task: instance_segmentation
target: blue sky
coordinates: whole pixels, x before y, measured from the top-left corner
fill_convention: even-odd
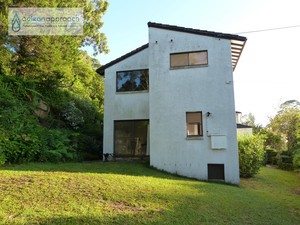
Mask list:
[[[111,0],[107,13],[103,17],[104,26],[102,30],[107,36],[110,52],[106,55],[101,54],[97,57],[103,65],[139,47],[148,42],[148,29],[147,25],[148,21],[198,29],[229,33],[236,33],[282,27],[300,25],[299,0],[198,0]],[[268,123],[268,118],[275,115],[280,104],[287,100],[295,99],[300,101],[300,26],[295,28],[277,30],[264,32],[246,33],[241,35],[246,36],[248,40],[234,74],[234,81],[236,110],[246,114],[251,112],[256,116],[256,122],[264,125]]]

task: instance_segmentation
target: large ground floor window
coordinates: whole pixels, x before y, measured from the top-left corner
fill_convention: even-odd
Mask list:
[[[147,136],[149,120],[125,120],[121,121],[114,121],[114,154],[121,156],[142,156],[147,154]]]

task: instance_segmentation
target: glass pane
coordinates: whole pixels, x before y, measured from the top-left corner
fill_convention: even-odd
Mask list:
[[[134,70],[136,71],[131,71],[117,72],[117,92],[135,91],[139,91],[148,90],[149,88],[149,77],[148,70]]]
[[[140,121],[115,121],[114,125],[115,127],[115,138],[114,153],[120,156],[120,155],[127,156],[137,156],[146,155],[147,147],[147,140],[148,120],[144,120]]]
[[[201,52],[197,52],[189,53],[189,65],[207,65],[208,63],[207,55],[207,51],[203,51]]]
[[[188,53],[184,53],[182,54],[171,54],[170,61],[171,67],[186,66],[188,65]]]
[[[188,112],[186,113],[187,131],[187,136],[201,136],[203,135],[202,120],[202,112]]]
[[[141,70],[137,71],[132,71],[131,75],[132,77],[133,83],[131,92],[132,91],[137,91],[148,90],[149,77],[148,76],[148,70]]]
[[[132,147],[130,131],[132,126],[131,122],[124,121],[120,122],[115,122],[115,154],[122,155],[131,155],[132,153]]]
[[[196,135],[200,135],[199,131],[200,125],[199,123],[189,123],[187,126],[187,135],[190,136]]]

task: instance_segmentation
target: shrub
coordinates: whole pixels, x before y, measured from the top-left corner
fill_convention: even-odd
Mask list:
[[[6,158],[3,152],[1,152],[0,155],[0,166],[4,164],[6,162]]]
[[[77,159],[77,158],[75,150],[76,147],[74,143],[72,143],[72,138],[78,134],[74,133],[73,133],[67,130],[57,129],[44,129],[42,133],[41,134],[42,145],[41,149],[40,154],[37,160],[40,161],[44,162],[48,161],[53,162],[58,162],[73,161]]]
[[[4,164],[6,161],[6,157],[1,146],[0,147],[0,166]],[[0,129],[0,144],[5,138],[5,137],[2,131]]]
[[[17,163],[33,161],[35,160],[36,156],[40,150],[41,144],[40,145],[39,134],[40,128],[39,124],[37,120],[34,116],[30,115],[28,110],[25,106],[20,104],[17,100],[14,105],[10,108],[5,108],[0,111],[0,130],[2,134],[0,138],[0,147],[6,158],[6,161],[10,163]]]
[[[76,130],[84,123],[84,119],[83,114],[80,109],[77,108],[75,104],[75,102],[68,102],[63,108],[62,115],[63,117],[70,126],[72,128],[75,130]]]
[[[257,174],[259,170],[263,163],[264,158],[263,141],[259,136],[240,136],[238,140],[239,157],[240,171],[240,176],[243,177],[247,178],[252,177],[256,174]]]
[[[296,151],[296,152],[293,158],[293,165],[294,169],[298,170],[299,168],[300,170],[300,150]]]
[[[45,161],[57,162],[72,161],[76,160],[80,157],[87,160],[97,159],[101,158],[102,140],[102,115],[98,107],[88,98],[83,98],[67,90],[56,88],[45,88],[42,84],[19,77],[9,76],[2,76],[0,73],[0,165],[6,163],[17,163],[37,161],[47,162]],[[49,107],[49,114],[42,118],[35,113],[37,108],[41,100],[45,101]]]
[[[289,151],[285,151],[278,153],[279,154],[275,157],[277,158],[277,162],[278,168],[285,170],[293,170],[293,157],[291,152]]]
[[[77,140],[78,142],[78,151],[82,160],[97,160],[102,159],[102,142],[90,136],[82,134],[80,134]]]
[[[267,164],[276,165],[278,164],[277,160],[279,159],[277,157],[276,159],[277,153],[275,150],[271,149],[265,149],[265,162],[263,163]]]

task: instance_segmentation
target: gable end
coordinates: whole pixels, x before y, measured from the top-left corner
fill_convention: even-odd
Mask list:
[[[129,57],[136,54],[141,51],[147,48],[148,48],[149,44],[148,43],[144,45],[124,55],[106,64],[102,66],[96,70],[97,73],[103,76],[105,75],[105,69],[108,68],[113,65],[124,60]]]

